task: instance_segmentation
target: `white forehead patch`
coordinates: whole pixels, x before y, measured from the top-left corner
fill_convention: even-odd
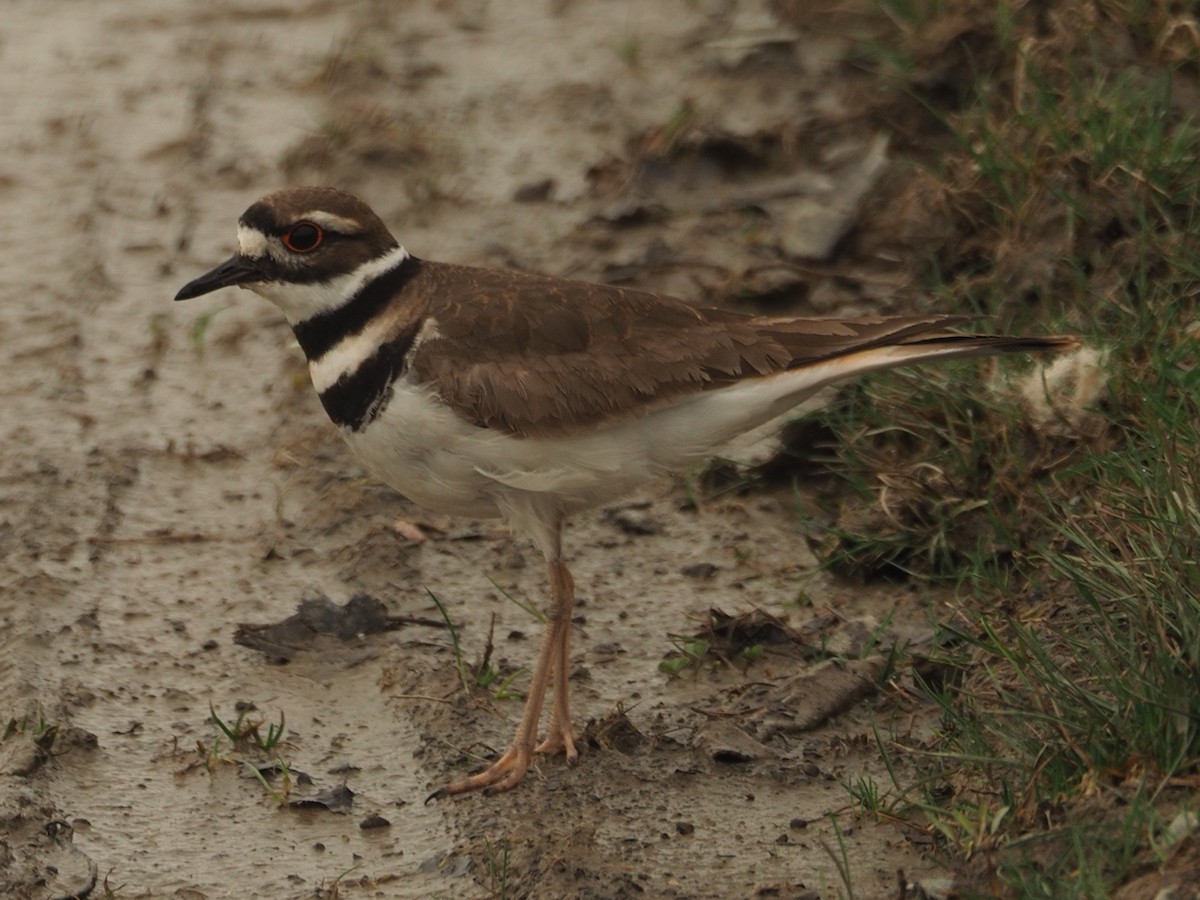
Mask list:
[[[268,239],[261,231],[239,223],[237,235],[239,254],[251,258],[259,258],[266,255],[268,247]]]

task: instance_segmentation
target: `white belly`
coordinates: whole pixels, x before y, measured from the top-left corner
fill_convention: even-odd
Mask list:
[[[565,437],[521,438],[468,424],[438,402],[431,390],[401,379],[393,385],[393,396],[376,420],[359,432],[343,432],[355,454],[376,477],[412,500],[435,511],[464,516],[514,518],[514,507],[535,506],[544,512],[554,509],[566,515],[619,498],[649,479],[696,464],[741,432],[775,417],[831,379],[819,366],[696,395],[638,419]]]
[[[395,383],[393,396],[376,420],[357,433],[345,428],[342,433],[354,453],[373,475],[414,502],[438,512],[471,517],[508,517],[514,503],[532,501],[568,514],[620,497],[654,474],[639,448],[627,445],[629,435],[605,429],[570,438],[523,439],[466,423],[436,401],[431,391],[402,380]]]

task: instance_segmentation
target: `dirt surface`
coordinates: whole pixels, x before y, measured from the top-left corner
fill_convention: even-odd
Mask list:
[[[840,896],[844,863],[858,897],[897,896],[897,870],[932,887],[942,878],[917,836],[852,815],[846,782],[887,779],[872,738],[872,722],[915,745],[932,715],[898,680],[876,692],[882,664],[871,648],[926,637],[934,598],[903,588],[866,591],[818,575],[793,494],[729,494],[694,505],[684,481],[648,487],[640,497],[573,521],[565,540],[581,598],[573,648],[576,724],[590,724],[578,767],[546,759],[513,794],[423,804],[428,792],[507,745],[521,705],[498,686],[533,659],[540,625],[514,601],[537,606],[546,588],[537,553],[491,525],[433,517],[365,479],[325,420],[288,330],[274,309],[244,293],[172,305],[175,289],[231,252],[236,215],[261,194],[289,183],[331,183],[362,193],[417,256],[640,284],[703,300],[823,313],[892,310],[895,276],[832,277],[821,263],[850,225],[859,200],[885,169],[886,147],[870,126],[844,113],[843,39],[790,27],[757,3],[683,2],[150,2],[95,3],[9,2],[0,26],[0,60],[7,88],[0,156],[4,265],[0,288],[0,498],[0,686],[8,729],[0,748],[0,894],[17,897],[177,897]],[[367,636],[304,638],[284,665],[233,640],[237,625],[279,623],[314,596],[341,604],[361,592],[384,601],[395,626]],[[709,656],[670,679],[658,666],[705,629],[709,609],[776,616],[708,642],[731,662]],[[468,667],[482,662],[494,616],[493,684],[466,692],[432,593],[446,606]],[[245,722],[286,723],[284,740],[268,751],[223,736],[210,711],[232,726],[241,703]]]

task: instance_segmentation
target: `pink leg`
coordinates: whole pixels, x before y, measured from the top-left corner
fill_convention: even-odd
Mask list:
[[[550,564],[551,610],[522,717],[512,744],[504,754],[484,771],[444,786],[430,796],[429,800],[485,789],[490,793],[506,791],[516,786],[523,778],[529,767],[534,752],[552,752],[562,748],[571,763],[578,757],[572,740],[567,682],[569,674],[569,642],[574,596],[573,578],[561,560],[552,560]],[[536,738],[544,700],[551,678],[555,673],[554,702],[550,735],[535,749]]]
[[[562,583],[557,594],[563,601],[555,606],[561,625],[558,631],[555,652],[553,698],[551,722],[547,737],[535,750],[539,753],[554,753],[562,749],[569,763],[574,763],[579,756],[573,741],[569,696],[571,617],[574,605],[574,581],[569,571],[563,563],[551,563],[551,580],[555,578],[556,571]]]

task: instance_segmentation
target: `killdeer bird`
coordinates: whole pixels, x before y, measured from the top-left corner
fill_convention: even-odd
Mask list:
[[[237,251],[230,259],[184,286],[174,299],[185,301],[228,286],[246,287],[280,307],[307,358],[312,382],[328,415],[367,469],[398,492],[435,511],[471,517],[497,517],[534,541],[548,563],[550,591],[548,622],[521,720],[510,748],[484,771],[440,788],[433,798],[482,789],[506,791],[522,780],[535,753],[562,752],[571,763],[576,759],[568,694],[570,628],[575,586],[561,553],[561,530],[566,517],[619,497],[649,478],[694,466],[732,438],[789,410],[826,384],[869,371],[935,359],[1068,349],[1077,343],[1069,337],[1022,337],[960,334],[947,330],[966,321],[958,316],[877,316],[846,319],[759,317],[692,305],[670,296],[550,277],[424,261],[406,251],[366,203],[338,189],[311,187],[278,191],[252,204],[238,220]],[[553,682],[549,734],[537,744],[543,701]]]

